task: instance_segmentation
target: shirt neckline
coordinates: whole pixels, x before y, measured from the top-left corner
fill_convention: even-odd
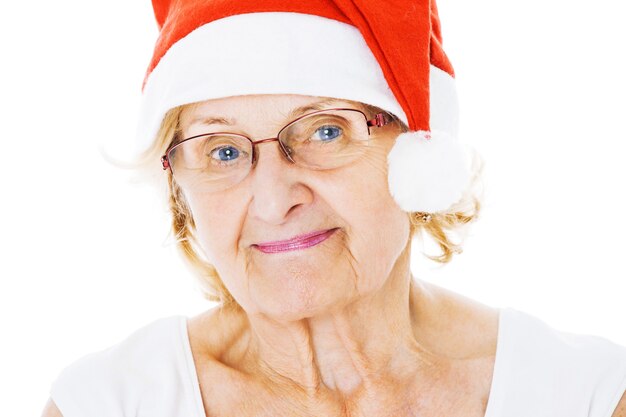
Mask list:
[[[204,408],[203,401],[200,389],[199,379],[196,370],[196,368],[191,348],[187,322],[189,317],[182,315],[179,318],[179,332],[182,343],[182,347],[184,359],[184,367],[187,371],[185,375],[188,379],[192,391],[191,395],[194,409],[195,409],[195,416],[190,417],[207,417]]]
[[[485,417],[495,417],[499,415],[498,411],[501,407],[501,375],[503,367],[502,363],[505,350],[504,346],[506,325],[504,325],[509,311],[508,307],[498,308],[498,330],[493,372],[489,395],[484,416]],[[192,397],[197,417],[207,417],[205,412],[197,373],[190,344],[187,322],[188,316],[179,316],[179,328],[182,341],[182,346],[187,378],[188,377],[192,391]]]
[[[505,324],[508,318],[509,308],[507,307],[498,308],[498,331],[496,345],[496,350],[494,360],[494,366],[490,390],[484,417],[495,417],[500,415],[502,396],[501,392],[503,388],[502,384],[503,382],[502,378],[504,355],[506,351],[505,342],[506,338],[505,336],[508,329],[508,323]]]

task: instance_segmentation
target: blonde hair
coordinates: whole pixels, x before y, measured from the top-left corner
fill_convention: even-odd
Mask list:
[[[484,163],[481,157],[473,148],[469,147],[472,152],[472,177],[468,188],[461,199],[444,212],[434,213],[415,212],[409,213],[411,241],[415,236],[429,236],[438,246],[440,253],[435,255],[422,254],[433,261],[443,265],[450,262],[454,254],[462,254],[462,244],[466,236],[467,225],[477,219],[480,213],[483,189],[479,186]],[[167,202],[171,216],[171,227],[178,250],[196,278],[205,299],[219,302],[225,305],[238,305],[223,283],[216,269],[204,257],[196,236],[195,224],[182,192],[173,177],[171,171],[167,169]],[[132,166],[147,177],[161,184],[163,172],[160,162],[160,158],[172,143],[181,139],[180,118],[182,112],[192,104],[173,108],[165,115],[155,141],[135,161]],[[366,104],[354,102],[365,111],[374,114],[384,110]],[[394,123],[398,123],[403,132],[408,131],[408,127],[393,114],[388,113]],[[460,238],[455,242],[452,238],[453,234]],[[429,222],[423,219],[430,214]]]

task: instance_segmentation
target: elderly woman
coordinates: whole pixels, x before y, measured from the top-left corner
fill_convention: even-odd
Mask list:
[[[510,308],[495,309],[415,278],[410,272],[411,244],[414,234],[426,232],[438,242],[443,254],[432,259],[445,263],[461,249],[449,236],[477,217],[481,203],[474,190],[481,164],[470,164],[469,152],[457,142],[457,112],[452,67],[442,48],[435,0],[407,0],[391,4],[371,1],[213,1],[153,1],[161,33],[146,80],[139,138],[145,142],[144,163],[161,165],[168,180],[173,226],[182,253],[198,273],[208,298],[220,303],[197,317],[174,316],[156,320],[108,349],[85,356],[66,368],[55,382],[43,416],[88,417],[318,416],[615,417],[626,414],[626,349],[600,337],[559,332],[534,317]]]

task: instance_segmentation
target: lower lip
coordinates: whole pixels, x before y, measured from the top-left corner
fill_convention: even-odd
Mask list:
[[[324,241],[332,235],[337,229],[332,229],[323,233],[307,238],[307,239],[291,243],[278,245],[252,245],[256,248],[262,252],[267,253],[277,253],[297,250],[304,249],[315,246],[319,244]]]

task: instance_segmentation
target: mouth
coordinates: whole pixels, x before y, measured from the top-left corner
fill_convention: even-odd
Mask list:
[[[288,240],[281,241],[267,242],[250,245],[253,247],[264,253],[275,253],[291,251],[304,249],[318,245],[330,237],[339,228],[334,228],[332,229],[318,231],[298,236]]]

